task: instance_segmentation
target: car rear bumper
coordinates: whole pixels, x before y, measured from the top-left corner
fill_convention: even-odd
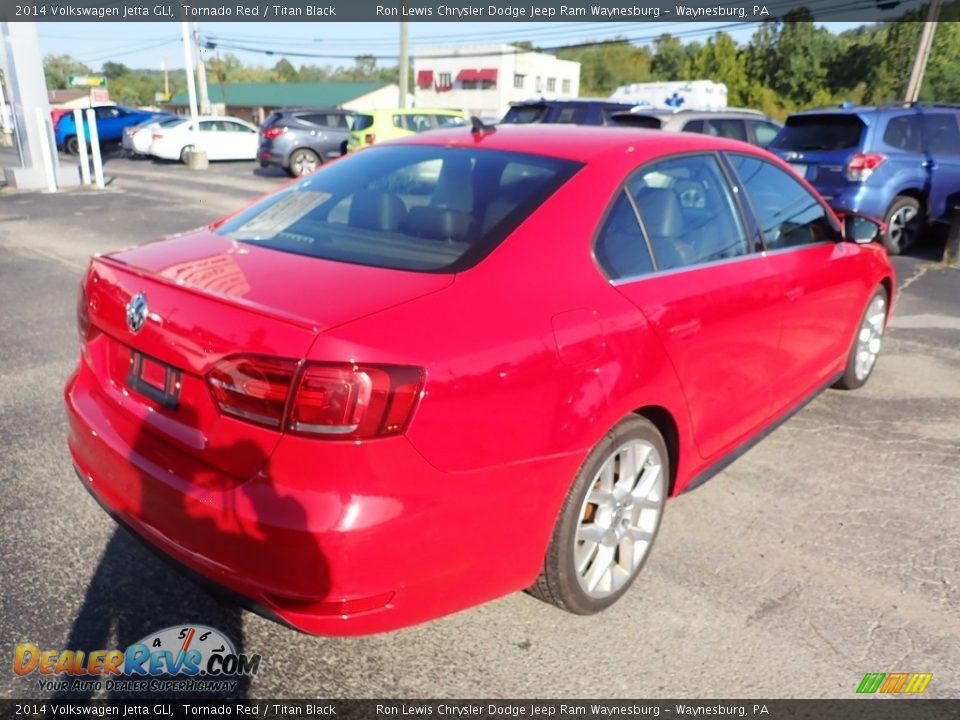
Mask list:
[[[69,425],[68,446],[78,473],[89,491],[120,522],[171,559],[244,600],[243,604],[307,633],[325,635],[357,635],[391,630],[440,616],[527,587],[536,577],[566,484],[558,484],[553,498],[546,499],[526,464],[497,471],[445,474],[432,467],[403,436],[364,443],[299,440],[280,444],[258,473],[249,478],[231,477],[151,434],[110,404],[89,367],[83,362],[64,388]],[[548,478],[569,470],[571,458],[552,460],[536,470]],[[524,503],[506,523],[503,504],[508,501]],[[537,520],[515,525],[526,514]]]
[[[831,207],[842,212],[857,212],[882,220],[892,199],[886,193],[865,185],[852,185],[841,188],[818,187],[818,189]]]

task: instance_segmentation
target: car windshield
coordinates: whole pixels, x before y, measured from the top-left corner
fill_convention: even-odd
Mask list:
[[[859,146],[864,124],[860,118],[855,115],[827,114],[823,115],[801,115],[788,118],[785,125],[769,147],[784,150],[843,150],[855,148]]]
[[[374,147],[328,165],[301,182],[258,203],[226,222],[216,232],[234,239],[288,252],[326,259],[394,269],[428,272],[453,272],[475,265],[580,167],[580,163],[554,158],[485,149],[413,145]]]
[[[159,127],[166,128],[173,127],[179,125],[188,121],[188,118],[180,117],[172,117],[160,121],[158,124]]]

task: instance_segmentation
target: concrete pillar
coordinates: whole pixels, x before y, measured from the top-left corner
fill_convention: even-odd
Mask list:
[[[52,166],[52,172],[59,188],[79,185],[79,174],[77,166],[61,167],[54,144],[52,122],[35,22],[2,22],[0,27],[7,78],[8,98],[16,129],[21,167],[4,167],[5,180],[9,186],[26,189],[42,189],[47,187],[44,158],[48,153]],[[44,121],[41,125],[37,120],[38,108]],[[46,143],[49,153],[43,151],[42,143]]]

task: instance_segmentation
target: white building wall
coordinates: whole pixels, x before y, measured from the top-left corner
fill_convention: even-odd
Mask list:
[[[505,44],[491,44],[465,47],[433,48],[415,51],[413,59],[414,106],[425,108],[450,108],[462,110],[487,120],[499,120],[507,111],[511,102],[539,97],[550,98],[574,98],[579,96],[580,63],[563,60],[544,53],[518,51],[514,46]],[[495,70],[497,75],[494,88],[466,88],[457,79],[464,70]],[[428,88],[420,87],[420,80],[422,71],[432,71],[432,85]],[[448,79],[451,85],[449,90],[443,90]]]
[[[342,104],[342,108],[359,112],[382,109],[393,109],[399,107],[399,84],[390,84]],[[408,107],[413,101],[413,96],[408,93]]]

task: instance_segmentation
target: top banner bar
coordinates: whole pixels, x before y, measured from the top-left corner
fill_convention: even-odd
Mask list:
[[[176,2],[149,0],[54,0],[50,1],[2,0],[0,4],[0,21],[76,22],[103,21],[171,22],[177,21],[324,22],[377,22],[406,20],[420,22],[480,21],[535,22],[624,22],[692,22],[733,23],[801,20],[858,22],[923,20],[924,0],[753,0],[746,1],[688,0],[406,0],[402,2],[385,0],[180,0]]]

